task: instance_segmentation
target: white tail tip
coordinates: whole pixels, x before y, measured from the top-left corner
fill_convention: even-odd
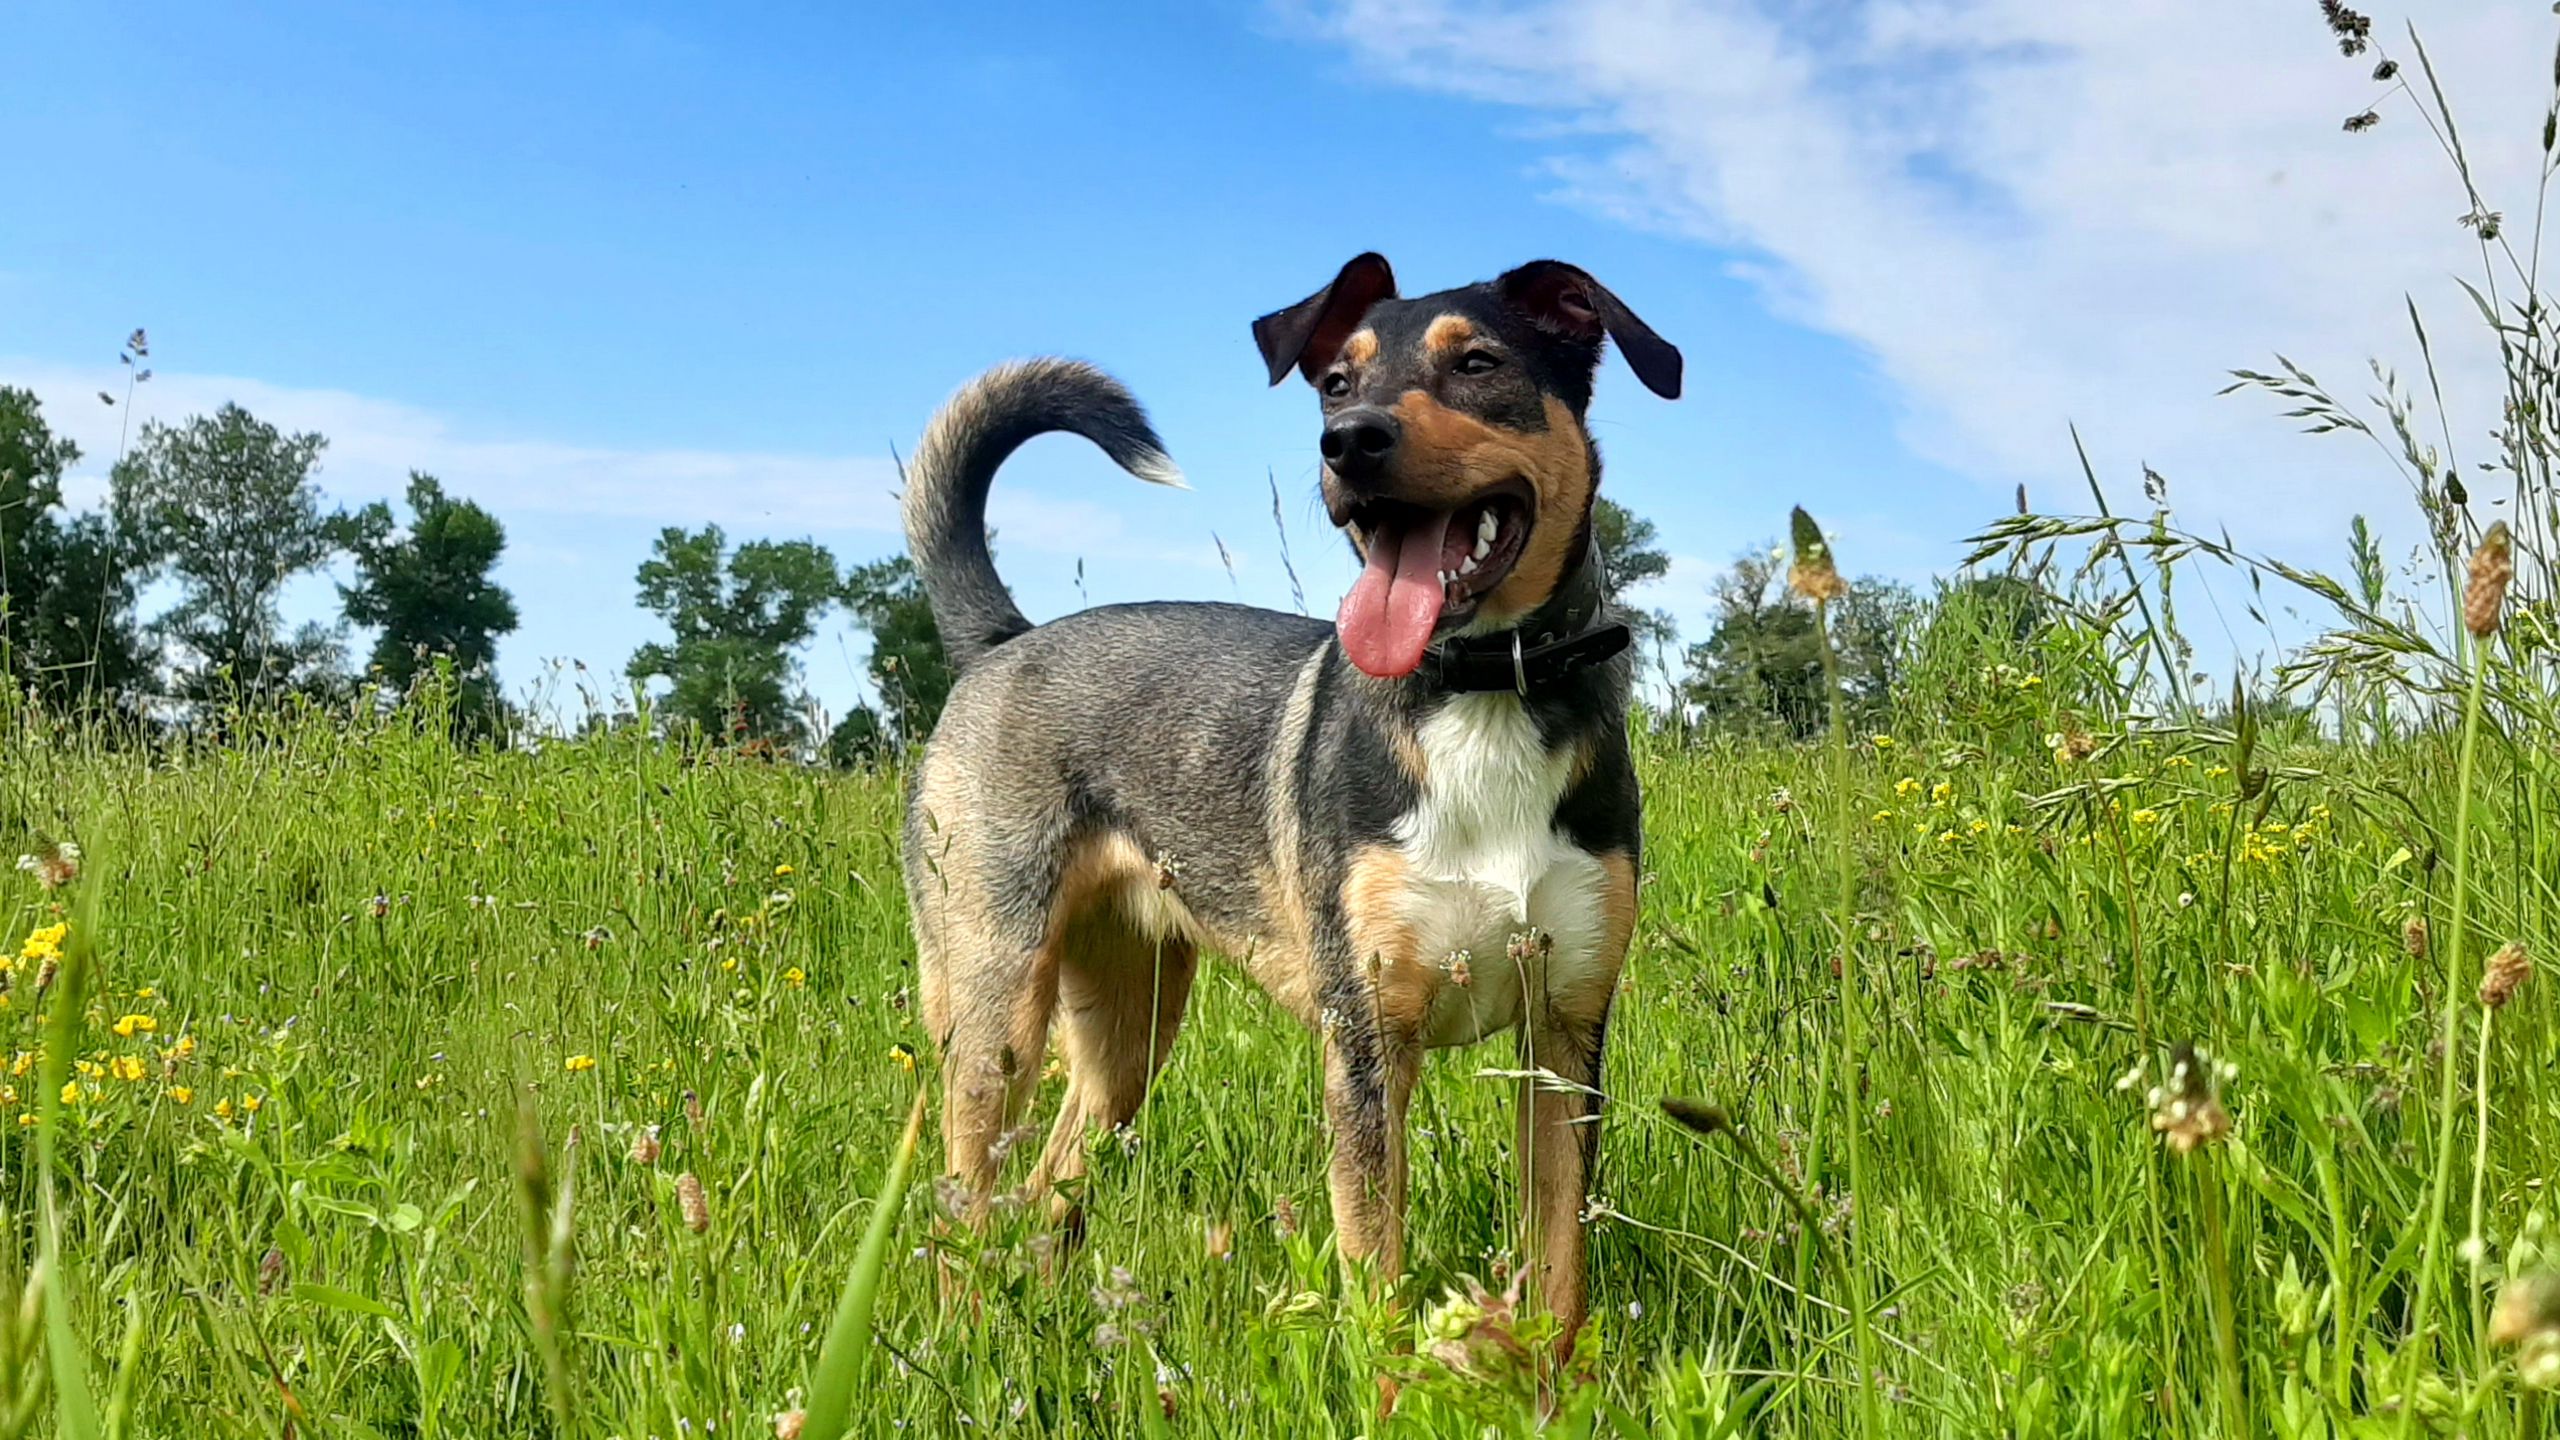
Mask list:
[[[1191,490],[1182,472],[1168,457],[1159,452],[1151,457],[1135,462],[1128,467],[1131,473],[1143,481],[1179,490]]]

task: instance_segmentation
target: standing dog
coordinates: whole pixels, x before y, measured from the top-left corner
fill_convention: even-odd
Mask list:
[[[1594,1155],[1605,1024],[1637,913],[1641,803],[1625,734],[1628,630],[1608,617],[1591,522],[1600,461],[1584,420],[1604,339],[1612,339],[1650,390],[1677,396],[1681,356],[1581,269],[1540,260],[1485,283],[1404,300],[1381,256],[1356,257],[1320,292],[1253,325],[1275,386],[1295,368],[1321,395],[1324,504],[1365,565],[1333,623],[1228,604],[1148,603],[1101,607],[1033,627],[992,568],[983,509],[997,467],[1022,442],[1052,429],[1081,433],[1142,480],[1182,482],[1125,389],[1093,368],[1051,359],[997,368],[967,385],[937,414],[916,453],[903,503],[910,548],[959,679],[911,782],[904,845],[927,1024],[944,1057],[947,1166],[985,1205],[1054,1033],[1065,1060],[1068,1093],[1029,1183],[1033,1194],[1081,1171],[1088,1130],[1131,1120],[1177,1033],[1202,949],[1240,962],[1278,1003],[1321,1034],[1338,1250],[1391,1276],[1401,1272],[1408,1104],[1422,1052],[1518,1027],[1522,1066],[1557,1078],[1522,1084],[1518,1107],[1528,1249],[1543,1302],[1573,1331],[1584,1314],[1582,1210]]]

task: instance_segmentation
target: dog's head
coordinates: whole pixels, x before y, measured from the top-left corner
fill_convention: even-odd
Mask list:
[[[1516,626],[1555,593],[1586,544],[1598,462],[1584,421],[1604,339],[1614,339],[1642,383],[1666,399],[1679,395],[1682,357],[1607,289],[1574,265],[1538,260],[1488,282],[1402,300],[1384,258],[1364,253],[1313,296],[1254,322],[1254,334],[1276,386],[1294,368],[1318,391],[1323,409],[1323,493],[1329,515],[1364,559],[1364,573],[1342,604],[1337,626],[1347,655],[1366,673],[1389,678],[1412,674],[1435,636]]]

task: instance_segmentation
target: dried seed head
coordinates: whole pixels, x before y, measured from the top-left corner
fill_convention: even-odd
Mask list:
[[[793,1408],[776,1413],[773,1418],[775,1436],[780,1440],[798,1440],[803,1433],[807,1419],[805,1409]]]
[[[2191,1044],[2181,1044],[2174,1053],[2168,1083],[2150,1091],[2151,1128],[2162,1135],[2172,1150],[2183,1155],[2228,1137],[2232,1121],[2219,1099],[2215,1073],[2208,1057]]]
[[[2326,22],[2339,44],[2343,55],[2350,57],[2363,53],[2368,48],[2371,25],[2370,19],[2337,0],[2321,0],[2321,8]]]
[[[1802,599],[1824,603],[1845,597],[1849,589],[1838,573],[1832,551],[1815,521],[1802,507],[1795,507],[1791,516],[1791,537],[1794,553],[1788,579],[1790,589]]]
[[[1709,1102],[1678,1097],[1664,1097],[1659,1104],[1669,1118],[1698,1134],[1710,1136],[1737,1133],[1730,1113],[1721,1106]]]
[[[659,1127],[651,1124],[635,1135],[630,1150],[630,1157],[634,1162],[646,1166],[655,1164],[659,1158],[662,1150]]]
[[[2510,941],[2493,954],[2486,963],[2478,994],[2479,1002],[2488,1009],[2500,1009],[2512,1000],[2530,975],[2532,966],[2530,956],[2521,942]]]
[[[688,1089],[683,1094],[684,1112],[691,1127],[697,1134],[705,1129],[705,1115],[701,1100],[695,1091]]]
[[[1272,1225],[1275,1237],[1285,1242],[1295,1236],[1299,1227],[1298,1213],[1293,1201],[1288,1196],[1282,1196],[1275,1202],[1272,1218]]]
[[[286,1261],[281,1249],[271,1246],[261,1259],[259,1270],[259,1290],[261,1295],[273,1296],[281,1286],[285,1273]]]
[[[80,847],[72,841],[62,841],[40,846],[34,853],[20,855],[15,863],[17,869],[32,876],[41,889],[52,891],[69,883],[79,875]]]
[[[1233,1253],[1234,1229],[1230,1222],[1223,1220],[1214,1220],[1207,1223],[1205,1234],[1205,1251],[1209,1259],[1217,1261],[1231,1260]]]
[[[684,1223],[689,1230],[698,1235],[706,1233],[710,1223],[709,1204],[703,1184],[694,1173],[688,1171],[681,1174],[677,1182],[677,1193]]]
[[[2516,1347],[2515,1366],[2519,1379],[2539,1389],[2560,1388],[2560,1271],[2542,1269],[2515,1277],[2502,1289],[2488,1323],[2487,1336],[2493,1344]]]
[[[2485,638],[2498,632],[2506,594],[2514,573],[2510,532],[2504,521],[2493,524],[2471,558],[2463,605],[2463,617],[2466,628],[2474,638]]]
[[[2429,941],[2429,929],[2424,916],[2412,916],[2404,923],[2402,934],[2404,949],[2409,956],[2416,959],[2424,959],[2428,953]]]

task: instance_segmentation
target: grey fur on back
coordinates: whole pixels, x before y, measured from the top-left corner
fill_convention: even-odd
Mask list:
[[[994,568],[985,525],[986,500],[998,467],[1022,444],[1043,433],[1067,430],[1087,438],[1139,479],[1182,488],[1184,483],[1135,399],[1121,384],[1090,364],[1064,359],[1044,358],[998,365],[964,385],[933,417],[908,469],[902,505],[909,548],[947,651],[957,669],[966,670],[993,648],[1031,629]]]

